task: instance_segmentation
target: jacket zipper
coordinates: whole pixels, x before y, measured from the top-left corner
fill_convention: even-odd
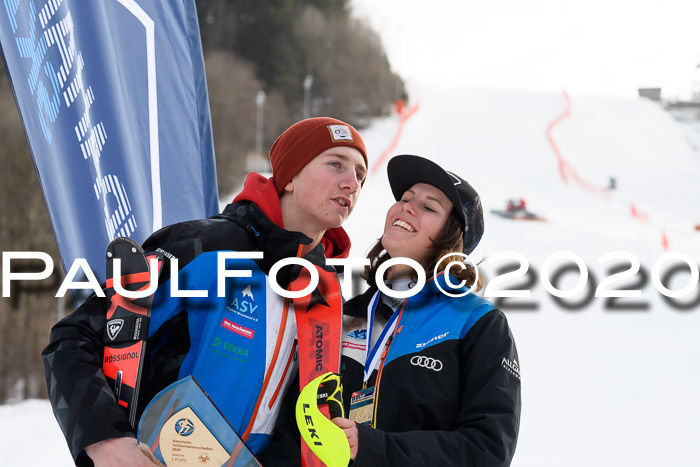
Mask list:
[[[275,367],[281,346],[285,331],[289,309],[289,307],[291,300],[285,297],[283,311],[276,343],[271,362],[264,379],[262,388],[255,405],[249,424],[241,438],[244,442],[247,441],[253,427],[255,421],[263,398],[271,377],[273,371]],[[299,244],[297,253],[297,257],[300,257],[303,245]]]
[[[398,332],[400,328],[400,324],[404,309],[407,302],[407,298],[403,304],[393,332],[388,341],[383,352],[380,362],[379,367],[377,378],[375,386],[374,402],[374,410],[371,425],[372,428],[376,428],[377,416],[377,412],[379,397],[379,387],[384,364],[384,362],[395,336]]]
[[[267,408],[272,409],[282,387],[287,375],[289,369],[293,360],[293,359],[297,345],[297,341],[295,340],[292,346],[291,351],[287,360],[282,376],[272,397]]]

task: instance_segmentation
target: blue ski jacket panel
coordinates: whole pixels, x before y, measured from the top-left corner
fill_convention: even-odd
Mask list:
[[[385,358],[372,373],[367,386],[375,386],[374,428],[359,426],[359,450],[354,465],[391,466],[447,465],[509,466],[512,459],[517,441],[521,406],[521,385],[516,346],[504,314],[490,302],[473,294],[457,298],[448,296],[441,292],[436,281],[444,282],[444,275],[429,281],[418,294],[407,299],[403,308],[399,307],[396,329],[388,345]],[[347,303],[345,309],[343,363],[344,402],[348,410],[352,393],[362,388],[367,339],[353,339],[367,330],[367,306],[376,289],[371,289]],[[385,304],[379,303],[376,312],[389,316],[393,313]]]
[[[144,244],[145,252],[160,252],[165,258],[152,311],[137,409],[139,417],[150,400],[162,389],[186,375],[193,375],[218,406],[238,433],[243,434],[252,421],[252,429],[247,444],[255,454],[261,453],[267,445],[285,392],[296,371],[296,322],[292,305],[284,316],[284,299],[270,290],[267,278],[271,266],[281,259],[296,256],[299,245],[311,241],[301,233],[287,231],[274,224],[257,205],[249,201],[241,201],[230,205],[220,214],[209,219],[185,222],[166,227],[153,234]],[[109,438],[135,436],[122,409],[118,407],[102,371],[103,347],[102,341],[106,320],[107,300],[93,294],[81,307],[53,327],[49,344],[42,353],[49,396],[54,412],[76,462],[80,465],[92,465],[91,459],[81,453],[86,446]],[[263,259],[228,259],[225,265],[226,270],[250,270],[250,277],[226,278],[224,297],[218,297],[218,253],[231,252],[262,251]],[[207,290],[207,297],[174,297],[171,293],[171,258],[178,258],[178,290]],[[284,289],[294,277],[299,268],[286,267],[277,274],[277,283]],[[323,246],[319,245],[303,258],[326,269]],[[272,367],[273,351],[283,326],[280,350]],[[268,388],[262,393],[263,380],[269,374]],[[259,410],[253,411],[260,396]]]
[[[521,405],[521,385],[517,349],[504,314],[489,301],[472,294],[459,298],[448,297],[440,291],[435,280],[430,280],[418,294],[405,300],[405,308],[399,307],[395,330],[386,347],[386,355],[369,376],[368,387],[375,387],[375,428],[359,425],[358,454],[352,466],[509,466],[513,457],[519,429]],[[367,310],[377,289],[373,287],[344,304],[344,318],[341,370],[345,410],[348,414],[352,394],[362,389],[368,337]],[[295,394],[290,391],[284,403],[271,444],[263,458],[266,466],[285,466],[298,465],[299,436],[294,417]],[[394,312],[380,300],[374,313],[388,320]],[[374,321],[373,334],[379,335],[383,326]],[[444,276],[437,277],[445,291]]]

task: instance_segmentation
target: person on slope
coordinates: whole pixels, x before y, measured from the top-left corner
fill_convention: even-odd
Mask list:
[[[156,231],[144,244],[145,252],[160,252],[166,259],[154,300],[138,404],[139,417],[152,397],[172,382],[193,374],[256,456],[266,449],[282,398],[294,374],[296,363],[289,365],[297,344],[294,306],[271,290],[266,275],[278,260],[299,255],[325,271],[334,271],[325,264],[325,259],[347,257],[351,245],[341,225],[354,209],[367,173],[367,158],[364,142],[354,127],[333,118],[311,118],[294,124],[278,138],[269,152],[274,177],[268,179],[253,172],[246,178],[243,191],[221,213],[209,219],[179,223]],[[118,466],[154,465],[136,443],[134,431],[116,401],[102,371],[103,334],[106,323],[107,300],[93,294],[81,307],[53,327],[49,344],[42,354],[50,401],[77,465]],[[229,250],[244,252],[261,251],[265,257],[250,261],[253,279],[262,278],[263,290],[253,297],[258,308],[248,316],[230,307],[237,290],[227,291],[227,297],[217,297],[217,252]],[[205,342],[208,328],[220,326],[222,313],[228,320],[251,331],[243,337],[231,332],[230,339],[242,350],[233,358],[224,358],[226,367],[211,369],[211,362],[221,361],[212,342]],[[181,288],[208,290],[208,299],[170,297],[170,258],[178,258]],[[276,280],[284,290],[294,278],[281,270]]]

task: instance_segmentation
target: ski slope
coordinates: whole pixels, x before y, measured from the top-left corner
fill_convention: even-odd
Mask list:
[[[689,254],[696,262],[700,260],[700,233],[692,228],[700,222],[700,148],[700,133],[691,125],[677,123],[657,105],[649,101],[571,97],[570,113],[552,128],[551,136],[561,155],[589,187],[562,178],[557,159],[546,133],[548,125],[568,109],[564,95],[485,90],[415,89],[412,94],[420,109],[407,121],[394,154],[410,153],[428,157],[468,180],[481,195],[485,213],[486,235],[472,257],[478,261],[504,251],[515,251],[527,257],[532,275],[530,298],[507,301],[530,304],[529,311],[504,308],[518,345],[523,386],[523,411],[514,467],[699,465],[695,446],[700,436],[700,376],[696,368],[700,358],[700,307],[683,311],[667,304],[649,280],[639,283],[640,275],[612,286],[641,290],[641,297],[618,303],[641,303],[645,310],[618,310],[605,298],[590,298],[575,311],[554,301],[539,275],[548,256],[566,250],[580,256],[590,271],[591,291],[609,274],[611,263],[599,263],[600,255],[621,250],[635,254],[647,276],[664,251],[664,234],[669,249]],[[0,465],[71,465],[70,457],[46,401],[31,401],[0,407]],[[360,201],[346,226],[353,242],[352,257],[362,257],[382,232],[385,212],[393,201],[383,166],[366,182]],[[395,115],[375,121],[363,134],[369,151],[370,167],[393,139],[400,119]],[[503,209],[508,198],[526,197],[529,210],[546,217],[549,222],[514,222],[490,214],[491,209]],[[507,261],[485,262],[479,269],[490,280]],[[688,273],[679,273],[667,286],[680,290],[688,281]],[[606,186],[610,177],[616,177],[617,189],[605,194],[589,188]],[[572,288],[578,276],[574,273],[563,275],[560,289]],[[523,289],[522,278],[505,281],[499,288]],[[689,297],[677,300],[685,304],[700,294],[698,285]],[[584,292],[565,301],[578,302],[587,297]],[[37,437],[41,438],[42,449],[35,449]]]
[[[546,137],[547,125],[568,108],[563,95],[473,90],[419,90],[412,95],[421,102],[419,111],[406,123],[396,154],[411,153],[428,157],[468,180],[482,196],[486,226],[484,238],[472,257],[478,261],[502,251],[516,251],[526,256],[532,268],[539,272],[546,257],[560,250],[579,254],[599,283],[608,273],[609,264],[598,263],[600,255],[624,249],[638,257],[642,266],[649,274],[655,261],[664,253],[661,231],[665,231],[670,249],[682,251],[700,261],[700,233],[692,229],[700,220],[700,155],[696,128],[678,124],[656,104],[643,100],[572,98],[570,116],[553,128],[552,137],[566,159],[588,183],[606,186],[610,176],[616,176],[618,189],[605,198],[561,179],[555,154]],[[695,446],[700,436],[700,376],[696,370],[700,355],[700,311],[678,311],[667,305],[649,282],[640,290],[648,311],[617,311],[606,309],[606,299],[597,297],[579,311],[568,310],[554,302],[538,277],[527,302],[536,304],[536,311],[506,311],[518,346],[523,385],[523,405],[520,435],[513,466],[698,466]],[[351,256],[361,256],[381,232],[387,206],[393,202],[384,169],[367,182],[357,209],[346,225],[354,244]],[[490,214],[491,209],[503,209],[508,198],[526,197],[529,209],[548,218],[548,222],[514,222]],[[377,122],[364,133],[370,152],[381,152],[382,143],[388,144],[397,125],[395,117]],[[485,263],[481,269],[491,277],[503,263]],[[561,289],[573,287],[577,274],[565,275]],[[688,275],[678,274],[673,288],[681,289],[688,281]],[[630,203],[649,220],[645,223],[630,215]],[[521,288],[522,278],[504,283],[503,288]],[[619,283],[631,287],[635,280]]]

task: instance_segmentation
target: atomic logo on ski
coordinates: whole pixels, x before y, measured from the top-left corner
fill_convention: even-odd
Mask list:
[[[122,329],[124,323],[124,319],[115,319],[107,322],[107,330],[108,336],[110,340],[114,340]]]

